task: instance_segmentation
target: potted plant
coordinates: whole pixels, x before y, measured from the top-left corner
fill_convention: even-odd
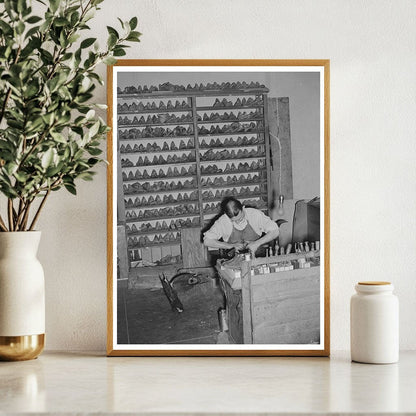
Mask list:
[[[76,179],[93,180],[94,166],[102,160],[100,146],[109,128],[94,110],[106,106],[90,103],[97,84],[104,84],[96,70],[98,63],[115,64],[117,56],[124,56],[129,42],[138,42],[140,35],[136,30],[137,18],[133,17],[127,23],[120,20],[121,31],[107,26],[108,38],[105,50],[101,51],[94,37],[88,37],[88,23],[103,0],[37,0],[35,13],[29,0],[0,0],[0,293],[0,359],[20,360],[34,358],[42,351],[44,342],[44,285],[43,270],[36,257],[40,234],[36,229],[36,223],[51,192],[64,189],[76,195]]]

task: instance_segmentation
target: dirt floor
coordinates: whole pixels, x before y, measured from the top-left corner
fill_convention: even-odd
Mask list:
[[[215,279],[204,276],[198,276],[196,280],[192,280],[192,284],[189,283],[189,276],[184,276],[174,280],[173,285],[184,310],[180,313],[172,309],[167,297],[157,276],[153,287],[148,287],[129,289],[127,284],[120,285],[118,292],[118,342],[125,344],[216,344],[220,329],[218,314],[219,309],[224,308],[224,298],[222,292]]]

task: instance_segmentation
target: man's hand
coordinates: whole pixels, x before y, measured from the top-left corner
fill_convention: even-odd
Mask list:
[[[234,243],[233,242],[232,247],[236,249],[236,251],[240,251],[244,249],[245,248],[245,244],[243,243]]]
[[[254,242],[250,242],[247,246],[247,247],[248,248],[254,257],[255,253],[259,247],[259,245],[255,240]]]

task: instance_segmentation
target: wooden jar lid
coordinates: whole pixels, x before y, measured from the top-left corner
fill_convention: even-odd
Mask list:
[[[390,285],[391,283],[392,282],[380,281],[361,281],[363,282],[358,282],[359,285]]]

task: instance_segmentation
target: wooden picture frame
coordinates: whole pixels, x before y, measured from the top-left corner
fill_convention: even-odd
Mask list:
[[[111,128],[108,134],[107,160],[108,209],[107,356],[330,356],[330,283],[329,136],[329,60],[121,60],[107,71],[108,124]],[[141,311],[139,301],[146,279],[155,287],[145,289],[152,293],[165,290],[166,304],[160,313],[169,318],[182,316],[174,302],[178,294],[173,282],[159,274],[160,281],[146,276],[147,270],[175,270],[175,264],[163,266],[165,259],[180,262],[182,271],[198,274],[201,263],[212,257],[197,237],[208,220],[213,198],[227,195],[225,188],[216,193],[207,191],[207,176],[216,169],[223,173],[239,167],[244,174],[237,179],[241,184],[231,190],[238,195],[261,195],[253,203],[266,204],[267,214],[274,220],[283,213],[289,227],[281,227],[280,240],[267,248],[271,257],[250,259],[240,257],[239,269],[230,269],[217,262],[204,277],[211,277],[210,285],[197,287],[220,289],[226,300],[225,309],[220,308],[216,343],[211,336],[174,339],[168,336],[177,332],[164,329],[162,320],[154,338],[142,337],[145,312]],[[179,182],[159,181],[162,191],[149,174],[154,169],[153,178],[176,175],[166,172],[168,165],[195,186],[194,216],[200,224],[194,228],[187,218],[175,222],[175,209],[170,206],[163,211],[151,204],[149,195],[142,199],[143,189],[163,205],[164,190],[179,186]],[[221,158],[219,146],[225,157],[248,158],[254,153],[257,165],[240,163],[224,167],[226,160],[204,165],[208,150],[213,158]],[[173,248],[179,240],[181,251],[166,253],[164,246],[166,240]],[[246,180],[258,179],[259,185],[243,187]],[[172,156],[178,147],[184,150],[182,158]],[[157,322],[149,318],[146,322],[146,329]],[[256,176],[251,168],[266,171]],[[170,199],[178,206],[178,193]],[[180,208],[188,209],[190,202],[184,201]],[[243,154],[243,147],[257,146]],[[162,222],[161,212],[170,224]],[[180,171],[181,163],[185,163],[185,170]],[[144,174],[148,179],[145,186],[143,181]],[[143,219],[150,218],[144,227]],[[154,230],[165,230],[158,235]]]

